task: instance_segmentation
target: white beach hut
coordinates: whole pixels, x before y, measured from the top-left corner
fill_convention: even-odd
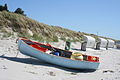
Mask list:
[[[99,37],[98,40],[99,43],[100,41],[100,47],[104,48],[108,47],[107,46],[108,41],[106,39],[102,38]]]
[[[108,41],[108,48],[114,48],[114,46],[115,42],[113,40],[107,39]]]
[[[116,44],[117,49],[120,49],[120,41],[117,41]]]
[[[88,42],[87,43],[86,47],[89,48],[94,48],[95,46],[95,41],[96,43],[95,38],[92,38],[94,37],[84,35],[84,41]]]
[[[94,48],[95,46],[95,41],[96,43],[95,38],[92,38],[94,37],[84,35],[83,38],[84,40],[81,45],[81,50],[86,51],[86,48]]]

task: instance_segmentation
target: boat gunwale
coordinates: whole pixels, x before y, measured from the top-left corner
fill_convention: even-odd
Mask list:
[[[33,47],[28,45],[28,44],[23,41],[24,40],[28,40],[30,39],[26,39],[20,38],[19,39],[28,46],[33,48],[34,49],[38,51],[46,54],[49,55],[56,57],[63,58],[63,59],[67,59],[75,61],[86,62],[99,63],[101,62],[97,61],[97,62],[92,61],[88,61],[82,60],[84,61],[80,60],[76,60],[65,57],[53,55],[47,53],[39,50]],[[31,42],[34,42],[47,46],[47,45],[34,41]],[[71,51],[64,50],[64,51],[71,52]],[[58,49],[60,48],[52,47]],[[60,50],[62,50],[61,48]],[[32,40],[30,40],[30,41],[31,41]]]

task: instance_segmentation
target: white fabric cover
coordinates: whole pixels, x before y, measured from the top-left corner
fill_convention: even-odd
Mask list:
[[[116,43],[116,47],[119,48],[120,48],[120,41],[117,41]]]
[[[84,35],[83,38],[84,36],[84,41],[88,42],[87,43],[86,47],[89,48],[94,48],[95,46],[95,38],[92,38],[94,37]]]
[[[102,38],[98,38],[98,42],[102,43],[100,45],[100,47],[105,48],[106,48],[108,41],[106,39]]]
[[[114,46],[115,42],[112,40],[108,39],[108,48],[114,48]]]

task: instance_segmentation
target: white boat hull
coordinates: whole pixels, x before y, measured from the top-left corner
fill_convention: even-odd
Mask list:
[[[18,47],[20,52],[26,55],[31,56],[40,60],[46,61],[46,62],[58,65],[65,67],[79,69],[97,69],[99,65],[99,62],[94,62],[86,61],[74,60],[67,58],[56,56],[42,52],[32,47],[31,47],[25,43],[25,42],[20,39],[18,39]]]

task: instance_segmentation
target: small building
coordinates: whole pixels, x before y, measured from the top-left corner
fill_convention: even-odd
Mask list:
[[[81,45],[81,50],[86,51],[86,48],[94,48],[95,46],[95,41],[96,43],[95,38],[92,38],[94,37],[84,35],[84,37],[83,35],[84,40]]]

